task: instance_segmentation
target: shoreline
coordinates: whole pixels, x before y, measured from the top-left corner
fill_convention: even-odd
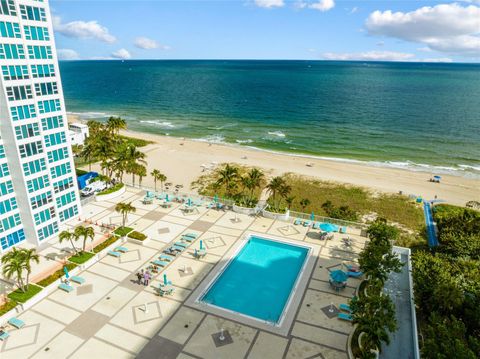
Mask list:
[[[269,175],[274,176],[288,172],[324,181],[328,181],[368,188],[373,192],[394,193],[401,191],[406,195],[415,194],[431,201],[436,197],[452,204],[464,206],[467,201],[474,200],[480,200],[480,180],[451,175],[442,175],[442,183],[438,184],[429,182],[432,172],[425,172],[379,166],[374,166],[361,162],[330,160],[285,153],[278,153],[231,144],[219,144],[191,139],[160,135],[130,130],[121,131],[122,135],[140,138],[156,142],[141,149],[147,154],[148,174],[155,168],[166,174],[168,178],[167,182],[183,185],[185,191],[189,191],[191,182],[203,174],[203,166],[210,166],[227,162],[235,163],[246,166],[253,166],[261,168]],[[144,186],[153,187],[151,176],[147,176],[143,181]],[[69,121],[79,121],[76,116],[69,115]],[[95,164],[92,168],[99,170],[99,166]]]

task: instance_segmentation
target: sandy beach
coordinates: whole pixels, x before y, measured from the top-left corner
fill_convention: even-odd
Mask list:
[[[429,182],[430,173],[378,167],[360,164],[317,159],[273,153],[237,146],[214,144],[173,137],[156,135],[131,131],[122,131],[124,135],[150,140],[156,142],[143,148],[147,156],[149,174],[155,168],[166,174],[170,183],[184,185],[184,192],[191,192],[190,183],[203,173],[204,167],[227,162],[263,168],[270,175],[278,175],[288,172],[317,178],[321,180],[338,182],[366,187],[374,191],[393,193],[401,191],[405,194],[419,195],[427,199],[442,199],[452,204],[463,205],[470,200],[480,200],[480,180],[468,179],[462,177],[443,175],[441,184]],[[153,180],[148,175],[143,181],[144,186],[153,186]],[[98,165],[91,166],[98,170]]]

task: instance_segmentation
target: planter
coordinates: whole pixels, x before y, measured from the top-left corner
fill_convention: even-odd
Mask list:
[[[252,207],[244,207],[238,206],[234,204],[232,207],[232,210],[236,213],[247,215],[255,215],[257,212],[256,207],[250,208]]]
[[[126,189],[126,186],[124,185],[118,190],[114,192],[106,194],[96,194],[95,197],[95,201],[104,201],[112,199],[117,197],[125,193]]]
[[[289,214],[288,212],[284,214],[267,211],[266,209],[262,210],[262,215],[263,217],[276,220],[287,221],[289,220]]]
[[[362,339],[365,334],[365,332],[361,332],[358,337],[358,345],[361,350],[363,350]],[[374,354],[376,359],[380,358],[379,357],[379,351],[377,347],[376,349],[372,349],[371,348],[370,353]]]
[[[132,238],[131,238],[127,236],[127,238],[126,236],[128,242],[140,245],[144,245],[148,243],[150,239],[148,236],[144,240],[140,240]]]

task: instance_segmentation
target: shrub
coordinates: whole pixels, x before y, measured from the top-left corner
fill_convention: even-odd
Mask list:
[[[133,239],[142,241],[146,239],[147,237],[146,235],[140,232],[136,231],[133,231],[128,234],[128,237]]]
[[[133,228],[129,227],[118,227],[114,232],[114,234],[120,237],[126,236],[129,232],[133,231]]]
[[[56,281],[58,279],[65,275],[64,271],[63,266],[62,268],[56,271],[50,275],[40,281],[35,284],[37,284],[43,287],[45,287]],[[70,271],[77,267],[77,264],[73,263],[69,263],[65,265],[69,271]]]
[[[97,193],[97,196],[106,195],[118,191],[124,187],[124,184],[122,183],[118,183],[113,186],[102,191]]]
[[[0,316],[4,315],[6,313],[16,307],[17,303],[15,300],[7,299],[7,302],[0,306]]]
[[[28,289],[26,292],[21,291],[23,290],[18,289],[12,292],[7,295],[10,299],[17,302],[24,303],[40,292],[43,288],[34,284],[29,284]]]
[[[119,237],[112,235],[103,242],[96,246],[93,250],[94,253],[98,253],[112,244],[119,240]]]
[[[73,257],[68,258],[69,261],[78,264],[83,264],[94,256],[94,253],[88,252],[81,252],[77,254],[72,256]]]

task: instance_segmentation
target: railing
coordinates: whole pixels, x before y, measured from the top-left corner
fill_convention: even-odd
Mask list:
[[[339,226],[343,226],[360,229],[365,229],[369,226],[362,223],[344,220],[327,217],[314,215],[313,218],[313,221],[334,224]],[[297,218],[309,220],[312,220],[311,214],[302,213],[300,212],[290,211],[290,218]]]

